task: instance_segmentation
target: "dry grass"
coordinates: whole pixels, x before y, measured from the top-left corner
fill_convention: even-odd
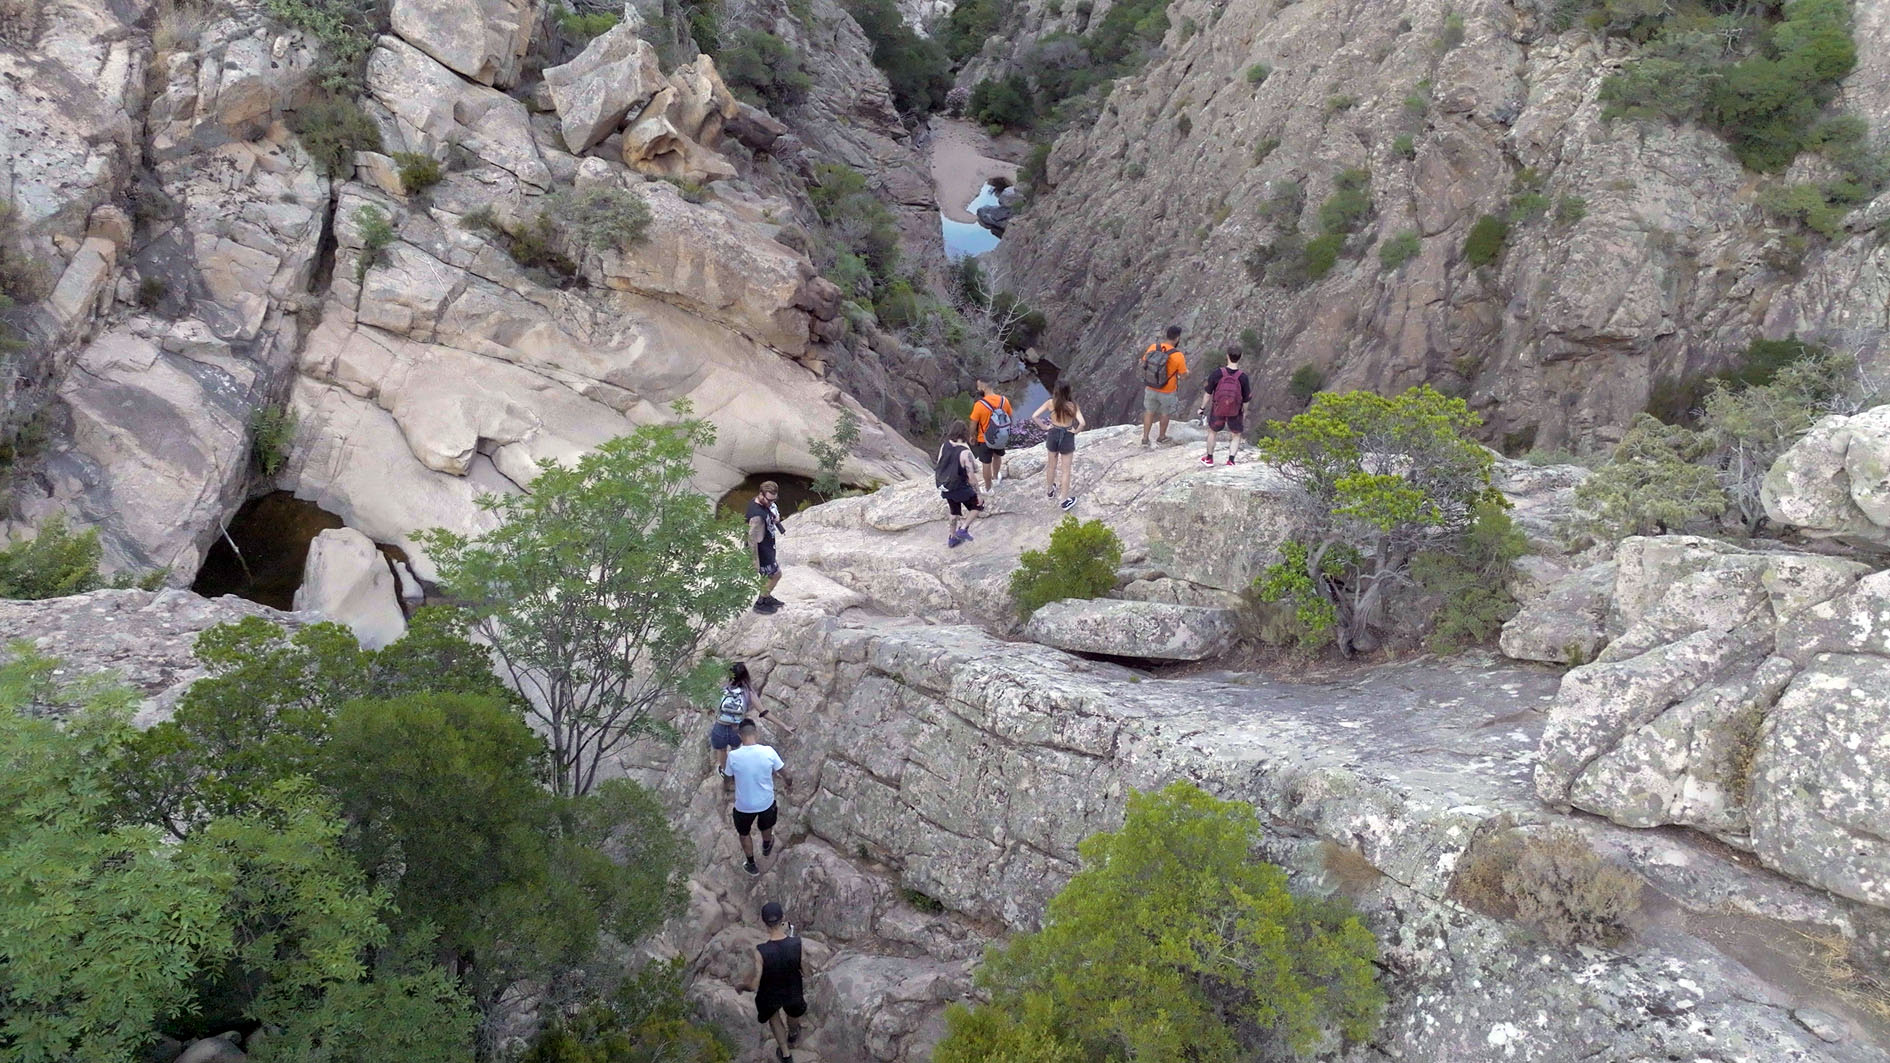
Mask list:
[[[152,37],[154,50],[159,61],[172,54],[195,50],[210,18],[206,0],[160,0],[155,28]]]
[[[1806,945],[1799,963],[1800,974],[1828,990],[1852,1007],[1864,1012],[1890,1026],[1890,972],[1862,969],[1853,942],[1834,930],[1820,933],[1800,933]]]
[[[1641,882],[1637,877],[1602,860],[1578,831],[1559,827],[1532,834],[1510,828],[1479,841],[1460,859],[1450,892],[1458,902],[1496,918],[1513,919],[1534,927],[1550,940],[1564,946],[1579,944],[1616,945],[1633,932],[1640,905]]]

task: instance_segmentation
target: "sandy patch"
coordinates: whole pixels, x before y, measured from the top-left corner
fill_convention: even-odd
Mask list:
[[[1018,164],[991,157],[996,148],[991,138],[973,124],[949,118],[933,118],[932,123],[931,170],[939,205],[946,217],[954,221],[972,223],[977,219],[964,207],[975,198],[988,178],[1000,175],[1014,180]]]

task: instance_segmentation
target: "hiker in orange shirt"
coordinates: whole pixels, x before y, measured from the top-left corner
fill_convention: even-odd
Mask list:
[[[1188,373],[1184,354],[1176,344],[1183,330],[1177,325],[1169,325],[1165,331],[1165,340],[1150,345],[1139,359],[1139,371],[1144,387],[1144,415],[1141,444],[1145,448],[1151,446],[1149,431],[1158,415],[1160,419],[1160,434],[1154,443],[1169,444],[1169,424],[1178,407],[1178,390],[1180,378]]]
[[[982,465],[982,479],[985,492],[989,493],[1002,478],[1002,462],[1008,446],[1013,410],[1009,400],[995,392],[987,381],[979,378],[974,385],[980,396],[971,409],[969,419],[972,432],[972,453]]]

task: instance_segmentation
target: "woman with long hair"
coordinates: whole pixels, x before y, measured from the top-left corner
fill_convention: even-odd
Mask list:
[[[743,720],[749,718],[757,701],[757,692],[745,663],[737,662],[731,666],[718,703],[715,721],[711,730],[710,741],[716,773],[724,775],[724,789],[733,789],[734,779],[726,774],[726,759],[729,750],[739,747],[741,743],[737,729]],[[766,716],[765,709],[759,715]]]
[[[1046,484],[1048,498],[1064,497],[1059,507],[1069,511],[1077,503],[1072,493],[1073,461],[1076,434],[1086,427],[1085,419],[1068,383],[1059,381],[1053,394],[1032,415],[1033,420],[1049,429],[1046,444]]]

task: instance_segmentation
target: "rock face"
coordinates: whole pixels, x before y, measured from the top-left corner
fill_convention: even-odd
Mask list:
[[[167,717],[185,688],[206,673],[192,654],[197,635],[216,625],[257,615],[292,629],[316,619],[299,613],[284,613],[233,597],[206,599],[184,590],[161,591],[105,590],[77,596],[41,601],[0,600],[0,646],[23,641],[39,654],[60,660],[71,676],[110,672],[144,696],[136,721],[142,726]]]
[[[1628,826],[1686,825],[1712,834],[1787,875],[1876,906],[1890,906],[1890,844],[1868,825],[1890,822],[1890,794],[1884,773],[1885,691],[1890,690],[1890,575],[1846,559],[1796,553],[1750,551],[1705,538],[1628,538],[1616,553],[1603,626],[1608,642],[1593,663],[1567,673],[1553,706],[1535,767],[1537,790],[1545,801],[1594,811]],[[1606,570],[1600,566],[1576,575],[1531,609],[1541,609],[1557,597],[1591,599]]]
[[[1236,632],[1235,614],[1232,610],[1139,601],[1065,600],[1047,604],[1036,611],[1025,626],[1024,636],[1041,644],[1072,652],[1165,661],[1191,661],[1204,659],[1228,647]]]
[[[393,0],[389,15],[394,33],[421,49],[443,66],[481,84],[508,87],[518,80],[520,63],[531,42],[541,10],[533,0]]]
[[[1890,404],[1852,416],[1826,417],[1776,461],[1762,484],[1762,501],[1771,520],[1796,526],[1813,536],[1836,537],[1882,546],[1890,546]]]
[[[1246,364],[1275,415],[1291,410],[1284,385],[1298,365],[1320,366],[1331,387],[1393,392],[1423,381],[1461,389],[1489,423],[1488,438],[1516,446],[1608,443],[1641,410],[1658,378],[1720,366],[1753,338],[1822,338],[1882,370],[1882,307],[1890,273],[1868,230],[1887,208],[1884,199],[1858,210],[1835,242],[1805,251],[1802,235],[1761,212],[1756,183],[1715,134],[1698,127],[1602,120],[1601,83],[1628,52],[1582,29],[1549,30],[1556,4],[1518,1],[1470,9],[1441,0],[1366,6],[1356,1],[1182,0],[1170,7],[1162,52],[1137,76],[1117,81],[1093,118],[1062,134],[1048,158],[1048,183],[1017,216],[996,255],[1051,324],[1043,345],[1109,415],[1132,415],[1139,397],[1131,355],[1173,320],[1188,326],[1191,352],[1214,349],[1253,328],[1263,351]],[[1317,235],[1317,212],[1343,170],[1368,169],[1372,212],[1330,275],[1302,288],[1255,281],[1243,261],[1295,228]],[[1093,29],[1100,14],[1042,0],[1024,4],[961,83],[1045,64],[1050,32]],[[1880,123],[1890,20],[1872,15],[1854,23],[1860,64],[1844,85],[1852,115]],[[1476,269],[1464,260],[1467,233],[1480,215],[1503,215],[1525,180],[1551,207],[1512,228],[1496,264]],[[1381,270],[1377,249],[1401,231],[1419,237],[1419,253],[1394,271]],[[1462,24],[1462,44],[1445,48],[1447,18]],[[1257,86],[1245,74],[1263,62],[1272,72]]]
[[[349,626],[365,649],[379,649],[403,635],[407,626],[401,609],[398,583],[387,559],[368,537],[349,527],[320,532],[311,543],[300,588],[294,593],[295,610],[314,613]]]

